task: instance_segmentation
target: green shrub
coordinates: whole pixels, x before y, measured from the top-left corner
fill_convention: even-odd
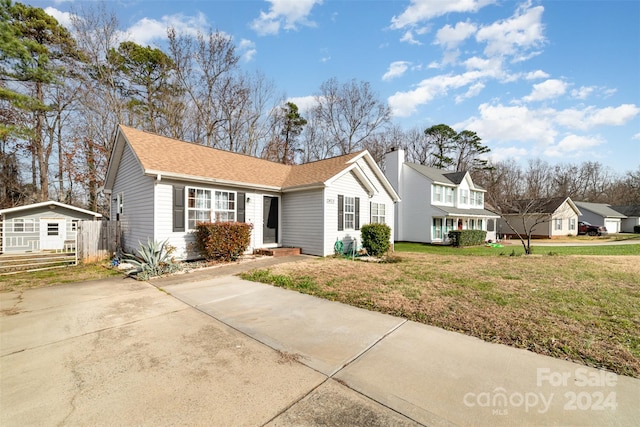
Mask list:
[[[181,264],[175,261],[172,254],[176,248],[169,245],[167,240],[161,243],[158,243],[149,239],[146,245],[140,244],[138,251],[138,255],[124,254],[123,261],[136,267],[126,274],[133,275],[139,280],[146,280],[151,277],[155,277],[167,273],[172,273],[181,269]]]
[[[201,222],[196,225],[196,247],[205,258],[209,260],[234,261],[246,251],[250,244],[252,224],[236,222]]]
[[[639,234],[640,234],[640,225],[635,225],[634,228],[634,233]]]
[[[454,230],[449,232],[448,237],[451,239],[453,246],[461,247],[466,246],[475,246],[484,244],[486,240],[486,231],[480,230]]]
[[[377,223],[373,223],[371,224],[366,224],[361,227],[362,246],[367,250],[367,253],[373,256],[379,256],[385,254],[390,248],[391,229],[387,224]]]

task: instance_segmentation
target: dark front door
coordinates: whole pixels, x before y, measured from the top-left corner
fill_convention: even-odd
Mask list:
[[[267,244],[278,243],[278,198],[276,197],[264,196],[263,201],[263,243]]]

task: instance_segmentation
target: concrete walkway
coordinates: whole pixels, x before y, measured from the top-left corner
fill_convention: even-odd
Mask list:
[[[246,425],[293,426],[324,425],[347,426],[428,425],[490,426],[535,425],[627,426],[640,425],[640,380],[616,375],[397,318],[258,283],[244,281],[229,273],[293,259],[269,259],[153,280],[151,284],[121,278],[0,295],[0,425]]]

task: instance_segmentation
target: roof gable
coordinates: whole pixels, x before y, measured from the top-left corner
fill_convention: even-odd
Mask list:
[[[581,214],[575,203],[568,197],[557,197],[555,198],[550,198],[528,199],[518,200],[514,202],[512,208],[508,213],[515,214],[553,214],[566,203],[573,210],[579,215]]]
[[[603,217],[618,218],[625,218],[625,215],[616,210],[612,209],[610,205],[601,203],[581,202],[574,202],[578,207],[582,209],[587,210],[595,214]]]
[[[628,217],[640,217],[640,205],[617,205],[615,206],[611,206],[611,208],[620,213]]]
[[[74,211],[93,216],[99,218],[103,216],[99,213],[87,210],[70,205],[55,201],[46,201],[32,204],[3,209],[0,210],[0,215],[4,214],[17,212],[27,210],[48,206],[53,208],[58,207],[63,208]]]

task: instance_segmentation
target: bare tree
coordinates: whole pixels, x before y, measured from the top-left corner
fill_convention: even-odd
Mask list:
[[[337,154],[341,155],[350,153],[361,149],[369,137],[390,123],[391,113],[390,107],[384,102],[379,100],[368,82],[357,82],[355,79],[341,85],[334,77],[321,84],[319,95],[314,96],[317,106],[317,116],[327,131],[327,136],[337,142]]]
[[[235,51],[235,47],[230,36],[218,31],[212,32],[206,35],[199,33],[195,39],[187,35],[179,35],[174,28],[169,28],[167,32],[169,41],[169,53],[175,64],[178,82],[184,89],[192,109],[192,123],[189,139],[211,147],[219,147],[223,145],[219,135],[227,135],[221,128],[225,120],[222,114],[223,108],[233,94],[243,90],[233,82],[233,74],[237,69],[239,58]]]

